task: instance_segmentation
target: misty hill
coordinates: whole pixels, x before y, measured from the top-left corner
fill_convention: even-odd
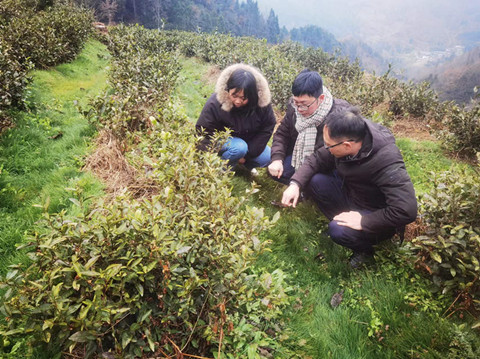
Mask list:
[[[358,58],[361,67],[366,70],[370,72],[374,72],[377,74],[382,74],[388,70],[388,65],[387,61],[369,46],[363,42],[353,38],[341,40],[341,50],[344,55],[349,57],[352,61]]]
[[[310,0],[301,1],[301,6],[296,6],[295,0],[258,0],[259,7],[264,11],[273,7],[281,23],[288,29],[309,24],[321,26],[342,42],[344,38],[357,39],[366,44],[378,55],[393,66],[393,74],[404,80],[425,78],[435,66],[450,59],[453,53],[466,52],[480,45],[480,1],[460,0],[455,1],[445,0],[371,0],[367,1],[349,0],[326,1]],[[358,48],[358,58],[363,59],[362,51]]]
[[[333,53],[336,49],[341,47],[341,45],[333,35],[320,27],[312,25],[308,25],[300,28],[293,28],[289,33],[290,40],[298,42],[307,47],[321,48],[327,52]]]
[[[459,103],[466,103],[470,101],[474,95],[474,86],[480,86],[480,45],[465,54],[457,57],[450,61],[437,66],[430,75],[424,79],[432,84],[432,86],[437,92],[441,100],[453,100]]]

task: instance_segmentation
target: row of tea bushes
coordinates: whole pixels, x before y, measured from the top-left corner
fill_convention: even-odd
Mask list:
[[[93,18],[92,12],[69,5],[59,5],[46,8],[40,11],[37,10],[36,1],[28,0],[3,0],[0,4],[0,46],[1,50],[0,61],[0,111],[4,111],[13,106],[22,106],[24,101],[26,87],[29,81],[28,74],[32,67],[45,68],[74,59],[82,48],[85,41],[91,33],[91,25]]]
[[[270,245],[261,239],[261,233],[272,226],[278,218],[268,219],[261,208],[247,207],[245,199],[256,191],[254,185],[244,197],[233,197],[231,190],[231,172],[224,169],[225,163],[214,153],[197,151],[196,146],[198,139],[191,124],[176,105],[165,94],[174,87],[178,65],[174,56],[163,51],[163,41],[157,34],[138,27],[119,27],[111,33],[110,48],[115,57],[110,76],[113,91],[92,101],[95,107],[90,113],[104,130],[110,129],[126,143],[127,156],[149,166],[148,174],[151,196],[136,199],[126,194],[115,198],[113,202],[99,201],[84,209],[85,198],[72,198],[73,202],[82,207],[81,215],[68,217],[63,213],[46,217],[42,227],[34,234],[28,247],[33,264],[27,268],[12,268],[2,283],[7,289],[1,309],[8,318],[1,331],[3,336],[20,338],[27,332],[33,347],[52,346],[88,357],[99,356],[121,358],[191,354],[208,356],[221,355],[228,358],[258,357],[260,348],[274,356],[285,350],[274,333],[280,329],[279,317],[284,306],[289,303],[284,275],[279,269],[271,273],[254,268],[255,258]],[[141,126],[131,126],[132,119],[144,119],[136,116],[139,108],[149,109],[148,121]],[[167,71],[150,80],[156,66]],[[148,56],[150,60],[142,62],[140,56]]]

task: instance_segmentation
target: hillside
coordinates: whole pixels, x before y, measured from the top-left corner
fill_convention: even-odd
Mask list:
[[[342,53],[349,57],[352,62],[357,58],[358,58],[361,67],[366,70],[370,72],[374,72],[378,75],[382,74],[388,70],[388,63],[377,53],[369,46],[363,42],[353,38],[346,38],[341,40],[341,45]]]
[[[444,358],[476,359],[480,354],[480,341],[474,329],[480,292],[478,243],[480,183],[469,166],[446,155],[440,142],[415,140],[408,128],[396,139],[423,209],[428,208],[410,228],[404,244],[396,237],[377,246],[376,264],[357,272],[347,265],[350,252],[332,242],[327,234],[328,222],[311,201],[303,201],[295,209],[274,207],[285,187],[271,179],[263,168],[255,178],[249,172],[233,171],[219,157],[216,149],[199,151],[195,123],[214,86],[212,79],[219,70],[235,61],[253,64],[269,81],[273,103],[280,119],[291,94],[292,79],[306,66],[325,72],[325,83],[335,95],[361,107],[363,114],[398,131],[393,122],[409,119],[414,130],[416,122],[439,121],[447,130],[451,124],[461,132],[456,143],[474,153],[480,143],[467,114],[449,105],[445,110],[425,88],[417,88],[388,77],[367,75],[355,64],[294,42],[271,46],[259,39],[193,32],[147,30],[140,26],[116,26],[109,29],[107,48],[92,40],[74,63],[34,72],[25,109],[10,109],[15,127],[6,130],[0,138],[0,203],[8,221],[0,221],[0,228],[9,227],[10,241],[0,240],[2,262],[0,335],[4,336],[0,351],[2,359],[72,357],[76,358],[101,357],[112,359],[161,358],[249,359]],[[224,143],[227,135],[220,133],[212,145]],[[332,298],[342,292],[340,301],[332,305]],[[103,182],[105,193],[101,192],[97,177]]]
[[[431,74],[424,78],[423,80],[430,82],[432,86],[437,92],[441,100],[453,100],[459,103],[469,103],[474,96],[474,88],[480,86],[480,47],[476,47],[463,55],[455,58],[448,62],[438,66],[433,70]]]

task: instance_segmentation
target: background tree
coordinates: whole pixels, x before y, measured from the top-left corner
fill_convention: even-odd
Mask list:
[[[270,43],[278,43],[280,39],[280,29],[278,21],[278,17],[276,16],[274,11],[271,8],[270,13],[266,23],[267,27],[267,41]]]
[[[101,17],[106,17],[108,20],[108,25],[112,25],[114,17],[118,9],[118,5],[116,0],[103,0],[99,7],[99,13]]]
[[[290,32],[290,40],[298,42],[306,46],[310,46],[316,48],[321,48],[327,52],[334,52],[337,47],[338,49],[341,45],[332,34],[325,30],[317,26],[312,25],[308,25],[300,28],[293,28]]]

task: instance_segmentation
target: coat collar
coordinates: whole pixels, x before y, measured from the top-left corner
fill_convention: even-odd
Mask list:
[[[239,69],[243,69],[252,73],[256,80],[259,100],[258,103],[259,107],[265,107],[271,103],[271,94],[269,88],[268,83],[264,76],[261,74],[259,70],[249,65],[241,63],[229,66],[222,71],[218,79],[215,87],[215,91],[217,99],[220,103],[223,110],[229,112],[233,108],[233,104],[228,95],[228,92],[225,90],[227,82],[233,72]]]

